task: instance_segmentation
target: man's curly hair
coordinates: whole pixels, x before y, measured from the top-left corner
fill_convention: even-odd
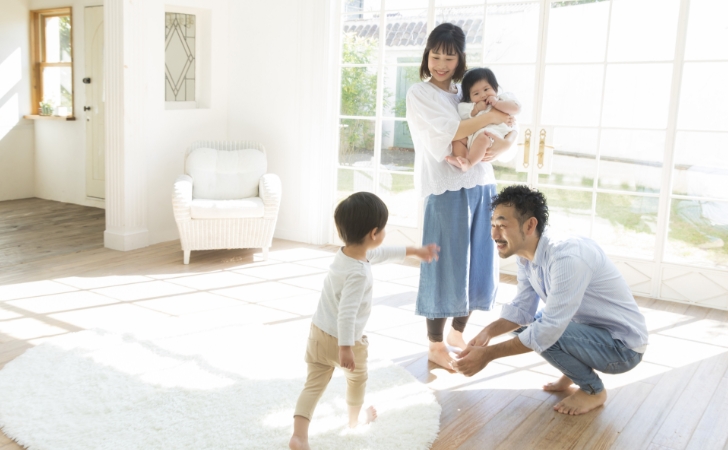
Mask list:
[[[503,188],[500,193],[492,198],[491,209],[494,210],[498,205],[510,206],[514,207],[517,213],[517,218],[521,227],[524,222],[532,217],[537,218],[537,225],[536,229],[539,236],[541,236],[548,222],[549,213],[546,199],[544,195],[537,190],[524,185],[514,185]]]

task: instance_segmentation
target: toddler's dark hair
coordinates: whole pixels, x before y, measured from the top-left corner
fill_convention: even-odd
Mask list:
[[[492,198],[491,209],[494,210],[497,206],[501,205],[514,207],[517,213],[519,224],[522,226],[524,222],[532,217],[536,218],[538,223],[536,229],[539,236],[541,236],[548,222],[549,212],[545,196],[539,191],[524,185],[511,185],[501,190],[500,193]]]
[[[376,228],[380,231],[385,227],[388,219],[388,210],[385,204],[380,198],[373,194],[368,192],[357,192],[340,202],[335,211],[334,216],[336,226],[339,235],[346,245],[354,245],[362,243],[366,235]]]
[[[470,97],[470,90],[474,84],[484,79],[497,93],[499,89],[499,85],[493,72],[488,68],[474,68],[467,71],[464,76],[461,84],[462,98],[461,102],[471,102]]]
[[[457,82],[461,80],[466,68],[465,41],[465,35],[462,29],[458,26],[451,23],[442,23],[433,29],[427,40],[422,59],[419,73],[421,81],[432,76],[428,66],[429,55],[430,51],[436,51],[443,52],[450,55],[454,54],[458,56],[458,64],[453,74],[453,81]]]

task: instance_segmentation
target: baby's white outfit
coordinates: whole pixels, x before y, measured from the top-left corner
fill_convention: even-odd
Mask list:
[[[469,150],[475,138],[486,130],[500,138],[504,138],[508,133],[512,131],[512,127],[510,127],[505,123],[498,124],[490,124],[480,129],[468,137],[467,146]],[[471,113],[475,104],[470,102],[462,102],[458,104],[458,112],[462,120],[472,118]],[[520,104],[513,94],[505,92],[497,96],[499,101],[513,101],[520,105]],[[488,112],[493,108],[490,104],[485,109],[479,112],[477,116]]]

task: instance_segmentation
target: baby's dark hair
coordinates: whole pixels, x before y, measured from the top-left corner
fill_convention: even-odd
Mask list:
[[[505,188],[497,195],[492,198],[491,209],[495,210],[497,206],[501,205],[514,207],[517,213],[519,224],[522,226],[524,222],[532,217],[536,218],[538,223],[536,229],[539,236],[541,236],[548,222],[549,212],[545,196],[539,191],[524,185],[512,185]]]
[[[427,39],[419,72],[421,81],[431,76],[428,65],[429,55],[430,51],[436,51],[443,52],[447,54],[453,54],[458,56],[458,64],[453,74],[453,81],[457,82],[461,80],[466,68],[465,41],[465,35],[462,29],[458,26],[451,23],[443,23],[434,28]]]
[[[497,93],[499,89],[499,86],[493,71],[488,68],[474,68],[467,71],[464,76],[461,84],[462,98],[461,102],[471,102],[470,97],[470,91],[474,84],[484,79]]]
[[[354,245],[362,243],[366,235],[376,228],[379,232],[386,226],[388,218],[388,210],[385,204],[380,198],[373,194],[368,192],[358,192],[351,195],[340,203],[336,208],[334,216],[336,226],[339,235],[346,245]]]

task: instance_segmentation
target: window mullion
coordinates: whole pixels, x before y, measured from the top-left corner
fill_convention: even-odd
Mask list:
[[[377,67],[377,84],[375,114],[375,129],[373,159],[373,190],[375,194],[379,185],[381,153],[382,129],[383,103],[383,90],[384,54],[386,43],[386,23],[385,0],[381,0],[380,6],[379,29],[379,41]]]

